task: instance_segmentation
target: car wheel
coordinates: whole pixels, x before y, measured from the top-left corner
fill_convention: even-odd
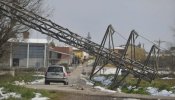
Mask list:
[[[50,85],[50,82],[49,81],[45,81],[45,85]]]

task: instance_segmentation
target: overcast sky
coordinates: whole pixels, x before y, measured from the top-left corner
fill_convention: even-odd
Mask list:
[[[88,32],[90,32],[91,33],[92,41],[99,43],[100,43],[108,25],[112,24],[115,30],[121,34],[127,39],[130,33],[133,29],[137,31],[140,35],[145,37],[151,40],[152,41],[157,40],[161,40],[169,42],[173,42],[173,32],[171,28],[171,27],[175,27],[175,0],[46,0],[46,4],[50,9],[54,9],[52,14],[49,18],[58,24],[69,29],[74,32],[77,33],[82,36],[86,37]],[[118,35],[117,34],[114,36],[115,40],[115,46],[118,46],[126,43],[126,40],[122,38]],[[151,44],[143,39],[141,37],[138,41],[145,44],[146,47],[151,46]],[[166,47],[165,44],[167,43],[162,43],[162,47]]]

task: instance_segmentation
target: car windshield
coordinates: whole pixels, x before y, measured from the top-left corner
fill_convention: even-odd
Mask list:
[[[63,68],[61,67],[49,67],[48,70],[48,72],[63,72]]]

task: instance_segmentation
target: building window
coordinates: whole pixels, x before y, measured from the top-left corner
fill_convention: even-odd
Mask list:
[[[17,58],[13,58],[13,66],[16,66],[14,67],[19,66],[19,59]]]
[[[58,59],[61,59],[61,53],[58,53],[57,56]]]

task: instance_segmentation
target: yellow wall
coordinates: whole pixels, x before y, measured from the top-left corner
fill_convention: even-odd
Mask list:
[[[142,48],[137,47],[136,46],[135,51],[136,55],[135,53],[136,60],[144,61],[146,59],[145,50]],[[131,46],[128,47],[127,56],[130,57],[131,57]]]
[[[84,57],[83,55],[83,51],[79,50],[74,50],[73,52],[75,56],[76,56],[81,59],[85,59],[82,57]]]

